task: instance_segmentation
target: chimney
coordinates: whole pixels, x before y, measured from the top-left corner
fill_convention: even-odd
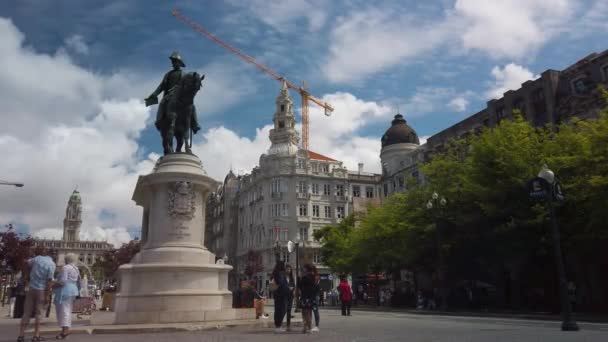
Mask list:
[[[364,164],[362,163],[358,163],[358,170],[359,174],[362,174],[360,173],[364,171],[363,170]]]

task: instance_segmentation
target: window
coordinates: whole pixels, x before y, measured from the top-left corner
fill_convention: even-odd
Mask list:
[[[285,121],[281,120],[277,123],[279,124],[279,128],[284,128],[285,126],[284,122]]]
[[[518,110],[521,114],[521,115],[525,117],[525,103],[523,99],[521,97],[514,102],[513,108],[514,110]]]
[[[308,228],[306,227],[301,227],[299,230],[299,236],[301,240],[307,241],[309,240],[308,235]]]
[[[288,216],[288,204],[286,203],[282,203],[281,206],[281,216]]]
[[[367,186],[366,189],[366,197],[369,198],[373,198],[374,196],[374,188],[371,186]]]
[[[486,127],[489,127],[489,119],[484,119],[483,121],[483,125]]]
[[[384,194],[385,197],[389,196],[388,195],[388,185],[386,182],[383,186]]]
[[[291,262],[290,261],[289,256],[290,258],[290,253],[288,251],[284,250],[283,252],[282,250],[282,260],[283,260],[287,263]]]
[[[345,216],[345,208],[341,206],[340,206],[336,208],[337,210],[337,218],[344,218]]]
[[[544,101],[544,90],[541,88],[542,89],[538,89],[533,92],[532,97],[533,102],[540,102]]]
[[[311,164],[312,172],[318,172],[318,165],[317,163],[313,163]]]
[[[281,191],[281,179],[279,178],[274,178],[272,179],[271,188],[271,192],[274,193],[280,193]]]
[[[283,103],[280,107],[281,112],[285,112],[285,106]]]
[[[319,193],[319,184],[315,183],[313,183],[312,186],[312,194],[318,195]]]
[[[339,196],[344,196],[344,185],[340,184],[339,184],[337,185],[336,186],[336,195]]]
[[[299,205],[299,216],[307,216],[307,204],[305,203],[303,203]]]
[[[283,228],[281,231],[281,238],[283,241],[287,241],[288,239],[288,230],[287,228]]]
[[[398,179],[398,183],[400,188],[403,188],[404,186],[404,180],[403,176],[399,176]]]
[[[313,210],[313,217],[320,217],[320,209],[319,205],[314,205],[312,206]]]
[[[358,185],[353,185],[352,189],[353,197],[361,197],[361,187]]]
[[[301,169],[305,169],[305,163],[304,159],[298,159],[298,168]]]
[[[324,192],[323,194],[327,196],[331,195],[331,188],[329,184],[324,184]]]
[[[331,206],[324,206],[325,219],[326,218],[331,218],[332,216]]]
[[[587,78],[581,77],[572,82],[573,87],[576,94],[583,94],[587,92],[588,90],[586,79]]]
[[[322,262],[322,258],[320,252],[314,252],[313,255],[313,263],[316,264],[321,264]]]
[[[297,188],[297,192],[302,193],[306,193],[308,192],[307,185],[305,181],[299,181],[298,184]]]
[[[496,109],[496,113],[497,121],[498,121],[502,120],[505,116],[505,109],[504,107],[500,107]]]
[[[321,171],[325,173],[329,173],[329,165],[327,164],[321,164]]]

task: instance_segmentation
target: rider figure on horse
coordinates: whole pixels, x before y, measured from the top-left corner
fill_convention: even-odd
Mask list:
[[[159,105],[155,123],[155,127],[160,131],[162,136],[164,153],[165,155],[173,152],[172,143],[175,127],[175,115],[168,112],[168,103],[173,91],[182,78],[182,72],[181,68],[186,66],[179,53],[175,50],[169,58],[172,63],[173,69],[168,72],[164,75],[163,79],[157,88],[145,101],[146,107],[158,103],[158,95],[163,91],[163,97]],[[190,121],[191,127],[195,134],[200,128],[197,119],[196,112],[193,105]]]

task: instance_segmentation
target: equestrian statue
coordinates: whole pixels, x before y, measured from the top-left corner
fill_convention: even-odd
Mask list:
[[[195,96],[200,89],[205,75],[200,75],[195,72],[187,73],[183,73],[181,69],[186,66],[178,52],[173,52],[169,58],[172,63],[173,69],[165,74],[160,84],[157,88],[150,96],[145,99],[146,106],[158,104],[158,95],[162,92],[163,96],[158,108],[155,124],[161,135],[164,155],[176,152],[182,152],[182,148],[185,143],[185,153],[192,153],[191,149],[192,145],[192,133],[196,134],[200,129],[197,118],[195,106],[193,102]],[[173,148],[173,140],[175,138],[176,142],[175,151]]]

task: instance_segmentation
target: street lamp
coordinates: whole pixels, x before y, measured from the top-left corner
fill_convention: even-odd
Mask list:
[[[552,229],[552,236],[554,248],[555,260],[557,268],[559,285],[562,316],[562,324],[561,329],[564,331],[578,331],[579,328],[576,322],[572,317],[572,311],[571,304],[568,298],[567,282],[561,249],[560,234],[557,219],[555,214],[554,201],[563,202],[565,198],[558,181],[556,181],[554,172],[548,168],[546,164],[544,164],[537,177],[531,180],[529,185],[530,195],[532,198],[546,201],[550,217]]]
[[[442,311],[447,311],[447,294],[445,257],[441,246],[442,244],[442,239],[441,215],[441,208],[444,208],[447,204],[445,197],[441,197],[437,192],[433,192],[430,200],[426,204],[426,208],[429,210],[435,210],[436,239],[438,258],[438,268],[437,272],[439,284],[440,298],[441,302],[440,307]]]
[[[24,185],[23,183],[19,183],[3,181],[0,181],[0,185],[6,185],[18,187],[23,187]]]

